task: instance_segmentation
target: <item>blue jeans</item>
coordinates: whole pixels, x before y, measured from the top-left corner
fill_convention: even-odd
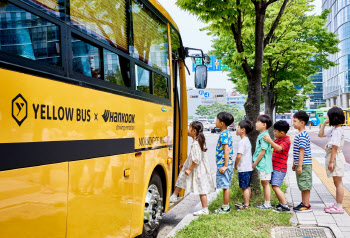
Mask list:
[[[220,168],[224,166],[221,166],[217,168],[216,181],[217,185],[217,189],[229,189],[231,186],[231,182],[233,171],[233,164],[230,165],[229,164],[226,170],[223,174],[219,172]]]

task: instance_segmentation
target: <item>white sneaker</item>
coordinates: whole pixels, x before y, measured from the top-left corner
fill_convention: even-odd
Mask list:
[[[171,195],[170,199],[170,203],[176,203],[178,201],[178,197],[174,195]]]
[[[209,210],[207,209],[202,209],[198,211],[193,213],[193,216],[208,215],[209,215]]]

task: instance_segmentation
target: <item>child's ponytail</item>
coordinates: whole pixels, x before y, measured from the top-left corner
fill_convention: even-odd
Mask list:
[[[206,144],[206,140],[203,132],[203,128],[204,128],[202,123],[198,121],[194,121],[191,123],[191,127],[197,131],[197,139],[199,144],[202,151],[207,151]]]

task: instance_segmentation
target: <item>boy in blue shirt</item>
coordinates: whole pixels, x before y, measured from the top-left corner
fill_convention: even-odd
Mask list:
[[[223,204],[220,209],[215,210],[214,214],[221,213],[226,213],[230,212],[230,208],[229,203],[230,192],[231,180],[233,172],[233,150],[232,137],[230,133],[227,129],[228,126],[232,124],[234,120],[233,116],[229,113],[225,112],[220,112],[217,116],[216,127],[221,129],[221,133],[219,137],[216,149],[217,175],[216,173],[217,189],[223,189]]]
[[[310,196],[310,191],[312,188],[312,160],[310,143],[310,139],[309,135],[305,129],[305,127],[309,120],[308,114],[304,111],[300,110],[293,115],[293,122],[294,128],[298,130],[299,134],[294,138],[293,152],[293,156],[294,160],[292,169],[296,172],[297,183],[302,196],[302,202],[297,206],[293,208],[294,211],[299,212],[311,212],[311,205],[309,204]]]
[[[272,127],[272,122],[271,118],[267,115],[260,115],[257,120],[256,124],[256,128],[260,133],[257,139],[255,152],[253,156],[253,168],[258,170],[259,178],[263,187],[263,191],[264,195],[265,203],[257,206],[257,208],[264,209],[271,209],[270,199],[271,195],[270,187],[269,183],[271,179],[271,173],[273,172],[272,159],[271,151],[271,147],[269,143],[263,140],[264,135],[268,135],[268,128]]]

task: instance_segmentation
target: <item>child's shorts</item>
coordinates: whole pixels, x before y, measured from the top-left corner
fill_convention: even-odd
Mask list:
[[[238,173],[239,185],[240,188],[244,188],[245,189],[250,187],[252,174],[253,171],[250,171],[246,172],[240,172]]]
[[[334,170],[332,171],[329,170],[328,167],[330,160],[331,155],[329,154],[326,155],[325,164],[326,169],[327,177],[336,177],[334,176],[343,177],[344,175],[344,170],[346,163],[345,157],[344,157],[343,153],[337,153],[336,160],[335,158],[334,165]]]
[[[297,173],[297,171],[298,165],[295,165],[295,169],[297,181],[298,186],[300,191],[311,190],[312,188],[312,164],[305,164],[307,165],[302,165],[302,172],[299,176]]]
[[[259,179],[264,181],[266,180],[270,181],[271,179],[271,173],[267,173],[263,171],[258,171]]]
[[[222,166],[221,166],[217,168],[216,181],[217,185],[217,189],[229,189],[231,186],[231,182],[233,171],[233,163],[231,166],[230,164],[224,173],[225,174],[220,173],[219,170]]]
[[[286,175],[286,172],[279,171],[277,170],[273,170],[271,177],[270,184],[276,186],[281,187],[281,186]]]

